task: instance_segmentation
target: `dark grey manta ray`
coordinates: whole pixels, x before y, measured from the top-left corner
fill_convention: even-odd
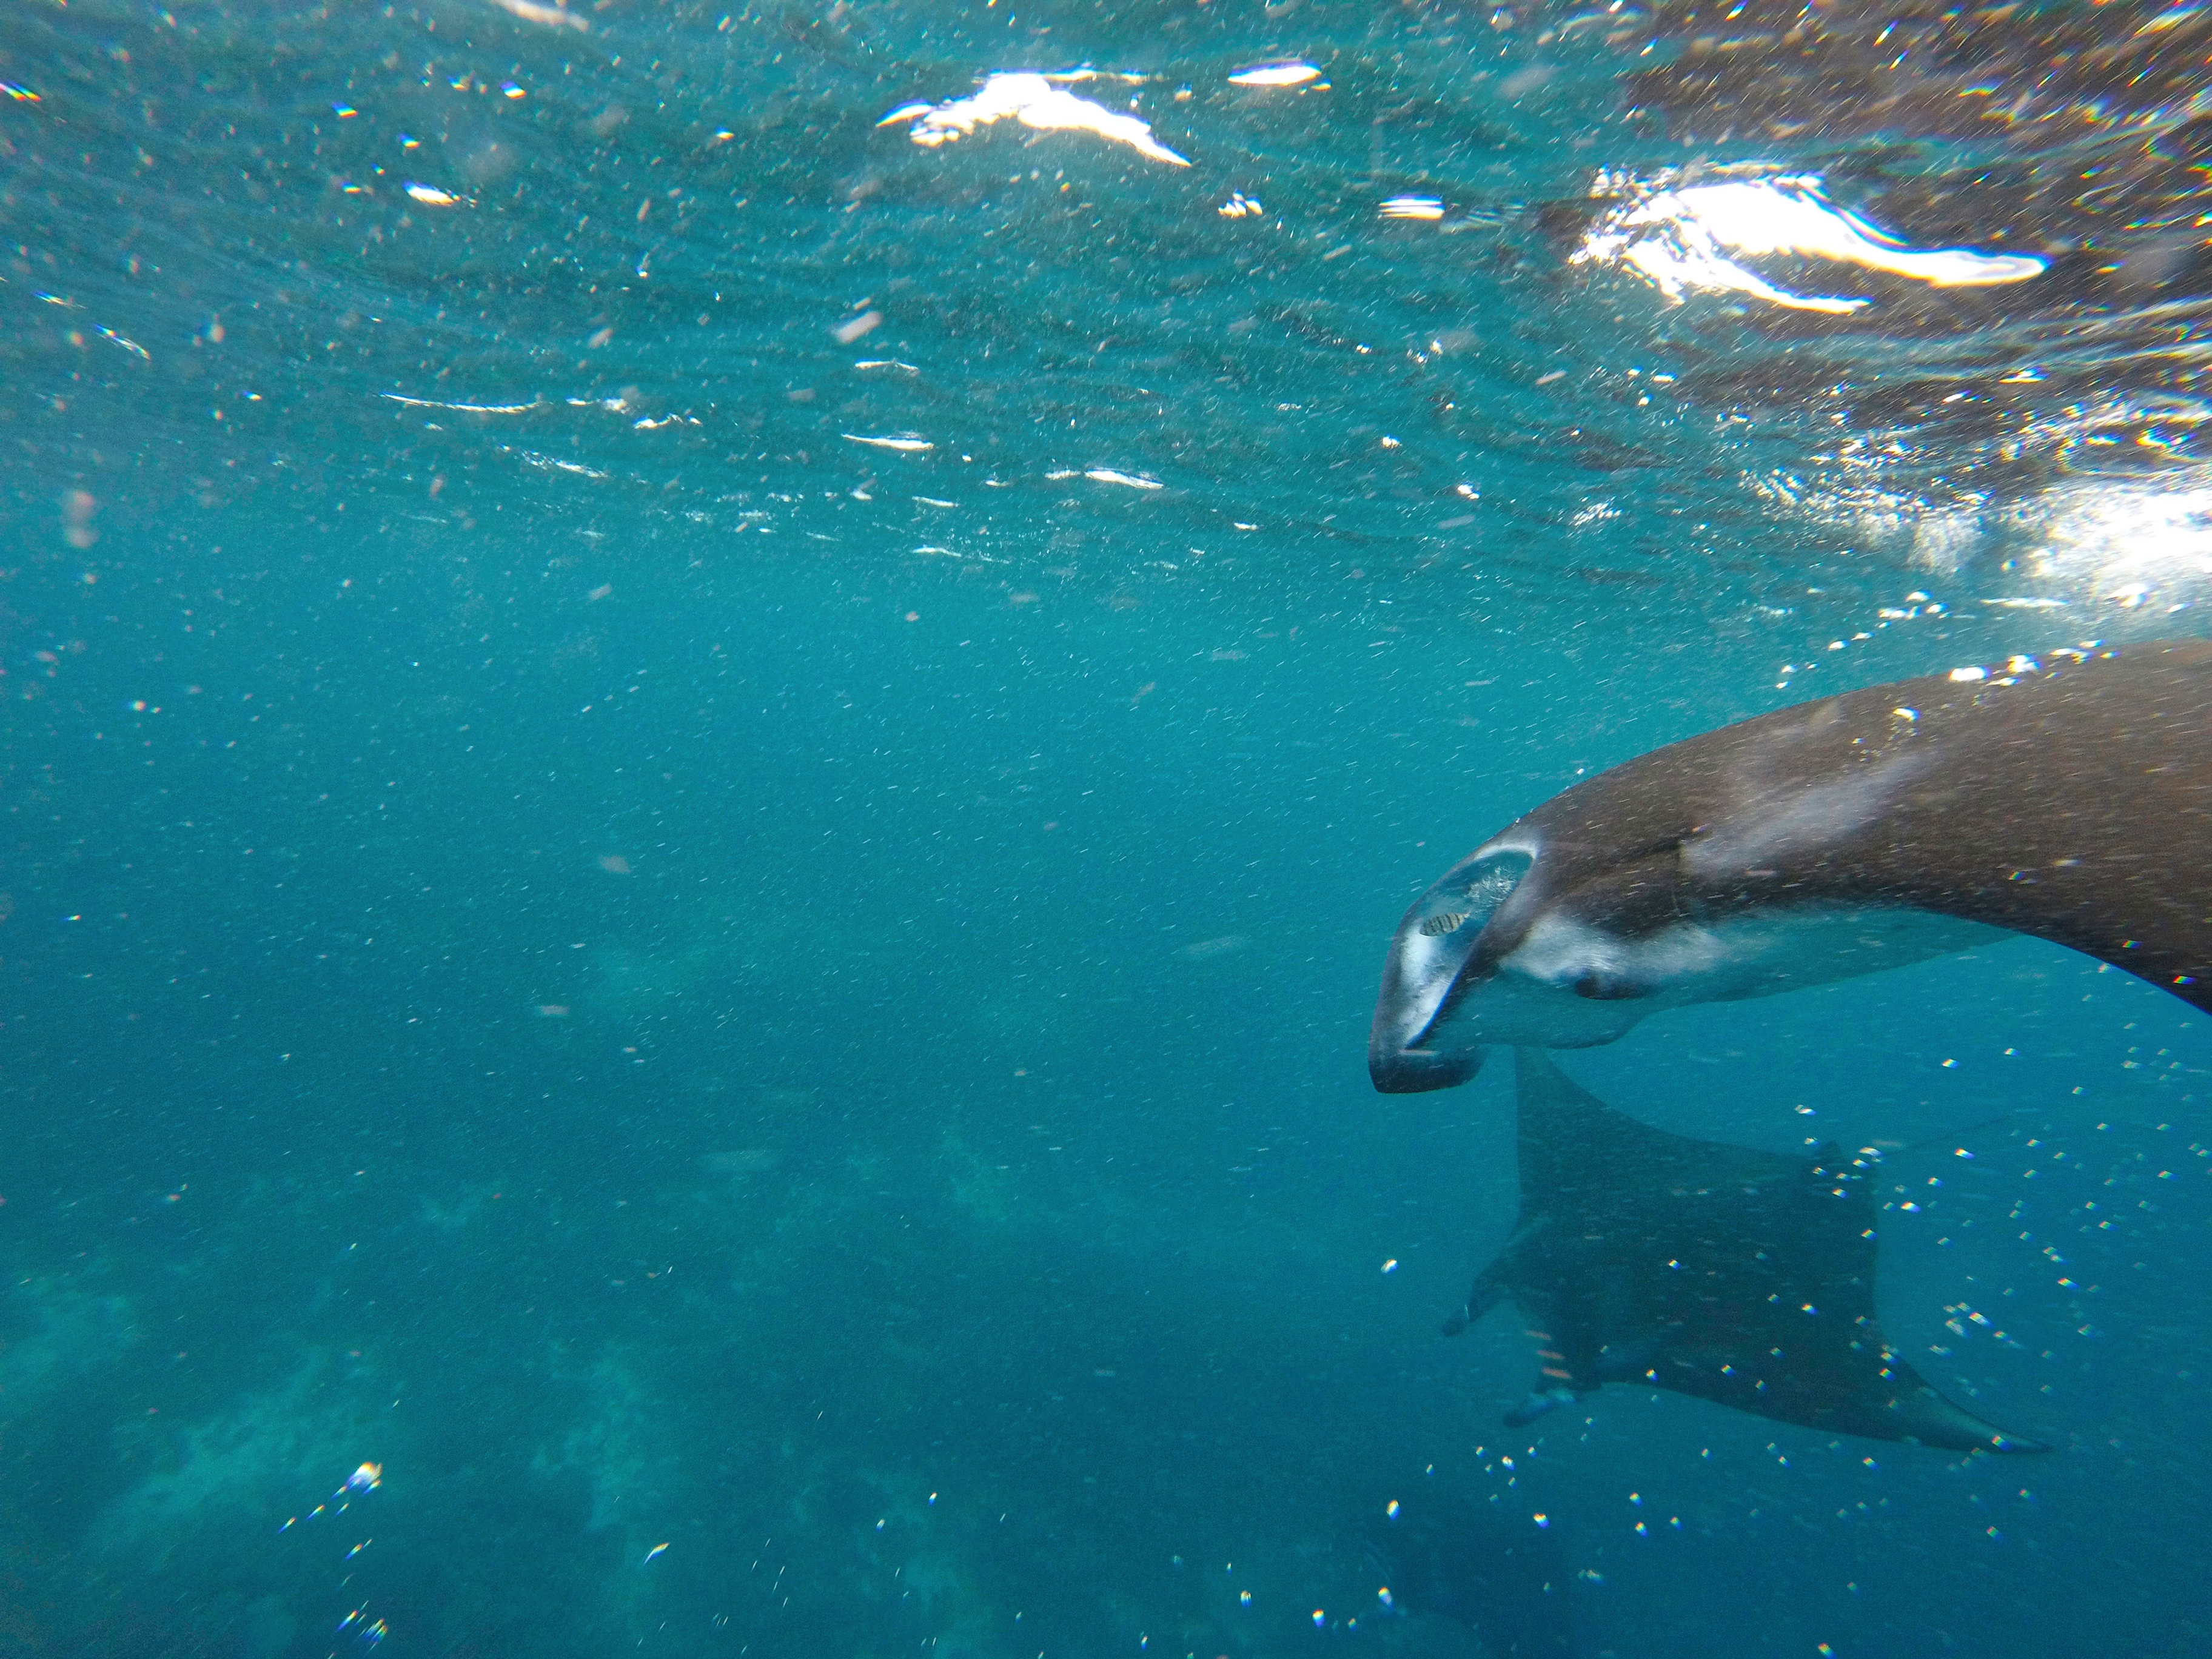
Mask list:
[[[1489,840],[1436,883],[1405,915],[1390,947],[1370,1039],[1370,1071],[1378,1090],[1404,1093],[1453,1085],[1475,1073],[1486,1042],[1577,1048],[1613,1041],[1651,1012],[1684,1003],[1755,996],[1899,964],[2018,930],[2087,952],[2212,1012],[2212,644],[2188,640],[2071,653],[1877,686],[1781,710],[1659,749],[1565,791]]]
[[[2039,1452],[2046,1446],[2007,1434],[1946,1399],[1887,1345],[1874,1311],[1875,1203],[1864,1165],[1829,1146],[1804,1159],[1686,1138],[1655,1129],[1615,1111],[1567,1079],[1540,1050],[1517,1051],[1521,1206],[1512,1239],[1476,1280],[1466,1310],[1444,1326],[1453,1334],[1505,1297],[1515,1301],[1540,1345],[1541,1370],[1529,1397],[1507,1418],[1516,1426],[1611,1382],[1643,1382],[1820,1431],[1965,1450]]]

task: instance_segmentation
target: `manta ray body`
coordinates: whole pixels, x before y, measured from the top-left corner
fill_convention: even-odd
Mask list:
[[[1963,1450],[2028,1452],[2048,1449],[1984,1421],[1938,1393],[1886,1340],[1875,1314],[1876,1214],[1870,1162],[1826,1145],[1803,1158],[1695,1139],[1656,1129],[1614,1110],[1568,1079],[1540,1050],[1517,1050],[1521,1206],[1511,1239],[1476,1279],[1466,1309],[1444,1327],[1451,1335],[1508,1297],[1520,1309],[1540,1348],[1540,1373],[1529,1395],[1507,1419],[1517,1425],[1613,1382],[1643,1382],[1815,1430]]]
[[[1893,967],[2022,932],[2090,954],[2212,1012],[2212,643],[2172,641],[2065,653],[1863,689],[1763,715],[1653,750],[1567,789],[1500,831],[1437,881],[1406,915],[1390,945],[1370,1036],[1370,1073],[1386,1093],[1447,1088],[1474,1074],[1484,1044],[1579,1048],[1612,1042],[1650,1013],[1684,1004],[1759,996]]]

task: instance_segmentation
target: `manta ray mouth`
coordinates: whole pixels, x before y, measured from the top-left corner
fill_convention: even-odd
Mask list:
[[[1375,1088],[1384,1094],[1423,1092],[1456,1086],[1476,1076],[1483,1060],[1477,1045],[1438,1041],[1487,922],[1522,880],[1535,859],[1531,848],[1494,846],[1478,850],[1437,881],[1405,914],[1393,939],[1370,1032],[1368,1067]]]
[[[1481,1050],[1473,1048],[1447,1054],[1419,1049],[1389,1048],[1371,1041],[1369,1056],[1370,1075],[1376,1091],[1385,1093],[1417,1093],[1450,1088],[1467,1082],[1478,1073],[1483,1062]]]

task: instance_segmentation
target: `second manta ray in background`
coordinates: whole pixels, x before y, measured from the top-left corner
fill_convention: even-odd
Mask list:
[[[1830,1146],[1809,1160],[1694,1139],[1657,1130],[1615,1111],[1566,1078],[1540,1050],[1518,1051],[1520,1206],[1513,1237],[1476,1281],[1466,1310],[1444,1327],[1452,1335],[1505,1297],[1514,1301],[1543,1346],[1537,1386],[1506,1420],[1516,1426],[1613,1381],[1656,1386],[1815,1430],[1964,1450],[2038,1452],[2047,1447],[2002,1431],[1943,1397],[1885,1342],[1874,1307],[1875,1204],[1862,1167]]]
[[[2043,657],[1870,688],[1771,713],[1658,749],[1566,790],[1492,837],[1435,884],[1407,912],[1392,940],[1370,1038],[1370,1070],[1377,1089],[1398,1093],[1448,1087],[1474,1075],[1483,1043],[1578,1047],[1609,1042],[1660,1007],[1771,994],[1907,963],[2021,931],[2091,954],[2212,1012],[2212,644],[2169,641]]]

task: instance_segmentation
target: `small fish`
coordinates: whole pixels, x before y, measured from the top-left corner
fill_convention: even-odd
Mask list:
[[[1419,933],[1423,937],[1435,938],[1454,932],[1467,921],[1468,912],[1439,914],[1425,919],[1419,926]]]

